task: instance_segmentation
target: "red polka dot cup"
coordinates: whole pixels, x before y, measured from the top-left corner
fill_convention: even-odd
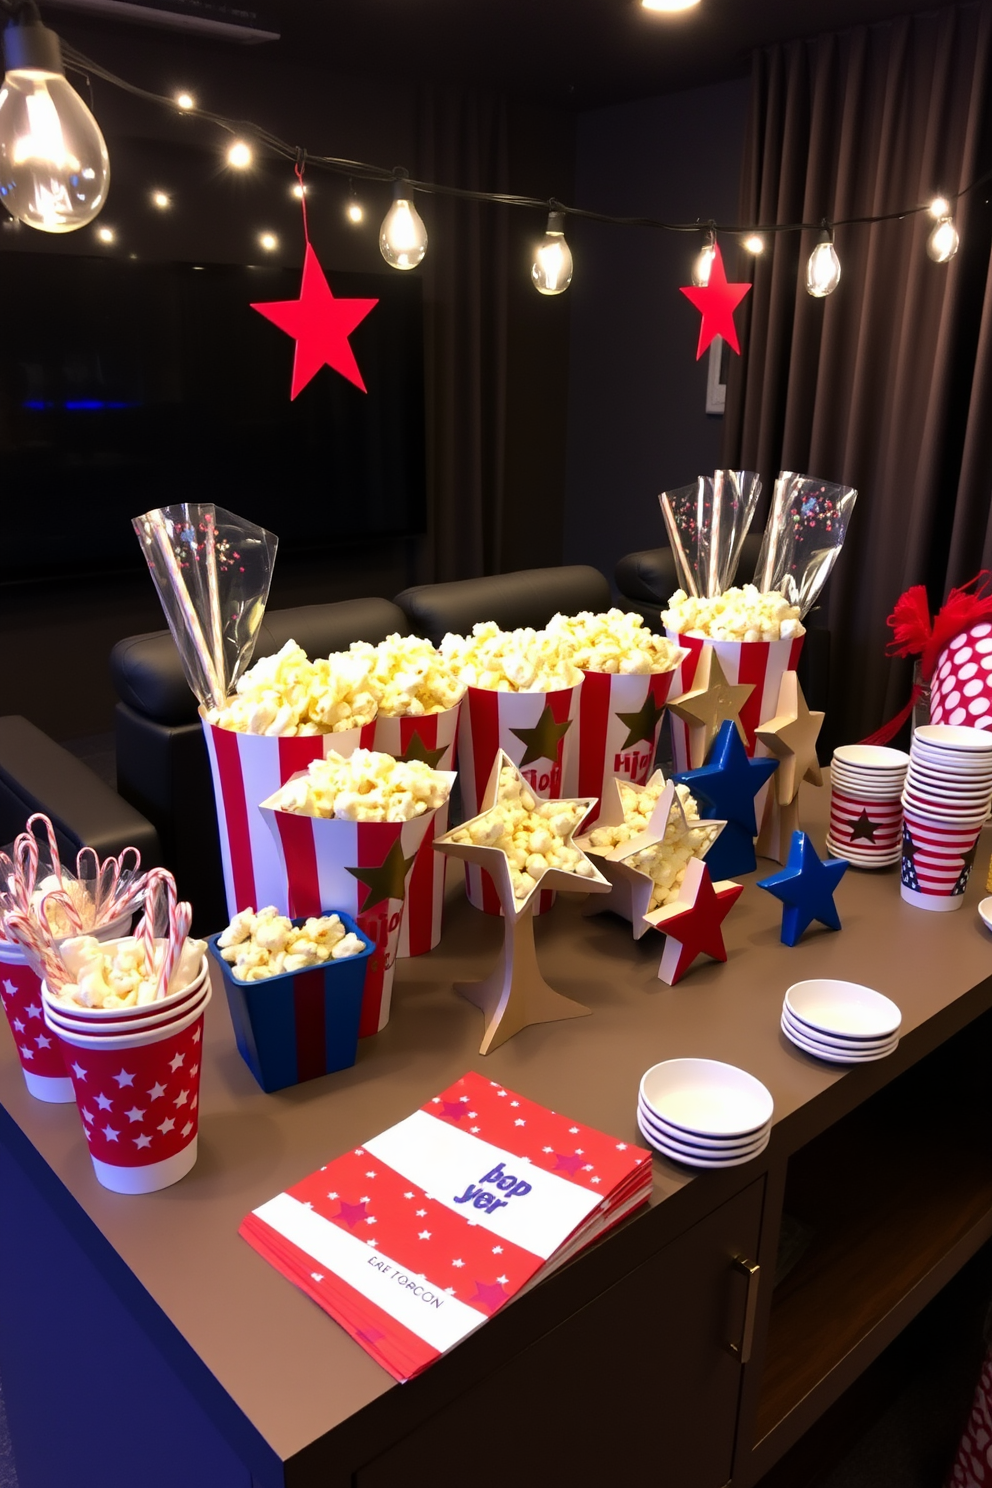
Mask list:
[[[113,1035],[100,1031],[57,1029],[97,1179],[106,1188],[125,1194],[149,1193],[169,1186],[184,1177],[196,1163],[200,1073],[204,1012],[212,992],[207,979],[200,998],[182,1018],[137,1032]]]

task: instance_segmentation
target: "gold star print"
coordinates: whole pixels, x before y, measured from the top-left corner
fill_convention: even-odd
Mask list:
[[[404,762],[417,761],[423,762],[433,769],[437,768],[447,746],[443,746],[437,750],[428,748],[417,731],[415,729],[406,748],[400,757]]]
[[[546,703],[536,726],[529,729],[511,729],[510,731],[525,744],[525,753],[520,762],[520,767],[542,760],[546,760],[553,764],[557,762],[559,744],[571,725],[570,719],[558,724],[555,720],[550,705]]]
[[[728,682],[713,646],[704,645],[691,690],[668,702],[669,709],[688,726],[690,738],[690,767],[696,769],[704,764],[711,745],[725,720],[733,720],[744,744],[748,742],[739,714],[754,689],[754,684],[732,684]]]
[[[367,887],[368,892],[362,908],[363,913],[384,900],[405,900],[406,878],[415,861],[416,853],[409,858],[404,858],[401,842],[397,836],[384,860],[378,867],[350,867],[346,870]]]
[[[774,780],[777,798],[782,806],[795,798],[803,781],[816,785],[823,783],[816,750],[816,742],[824,720],[825,713],[808,709],[795,671],[787,671],[782,678],[775,717],[758,727],[755,734],[770,753],[781,761]]]
[[[657,725],[664,712],[664,705],[657,705],[649,689],[641,709],[633,713],[617,713],[617,718],[629,730],[627,738],[620,747],[621,754],[643,740],[653,745]]]

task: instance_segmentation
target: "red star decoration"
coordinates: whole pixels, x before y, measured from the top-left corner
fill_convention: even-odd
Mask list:
[[[494,1311],[506,1301],[507,1294],[502,1285],[494,1284],[488,1284],[475,1280],[475,1293],[468,1304],[481,1303],[483,1307]]]
[[[363,1202],[359,1204],[351,1204],[340,1200],[338,1213],[332,1217],[340,1219],[348,1226],[352,1228],[367,1217],[367,1204]]]
[[[326,363],[363,391],[367,390],[348,338],[351,333],[377,304],[379,300],[362,298],[338,299],[334,297],[312,246],[307,242],[300,296],[297,300],[256,303],[251,306],[296,340],[291,392],[292,401]]]
[[[708,283],[704,286],[681,287],[681,291],[702,314],[697,353],[697,361],[716,336],[721,336],[735,353],[740,354],[740,347],[732,313],[752,287],[747,283],[727,283],[720,247],[715,245]]]
[[[721,962],[728,960],[722,933],[722,922],[743,890],[743,885],[726,880],[713,884],[706,864],[698,859],[691,859],[687,867],[677,900],[645,916],[649,923],[667,936],[658,976],[669,985],[674,985],[699,955],[704,953]]]
[[[556,1153],[555,1154],[556,1161],[555,1166],[555,1171],[562,1170],[572,1175],[583,1166],[583,1158],[578,1155],[567,1155]]]

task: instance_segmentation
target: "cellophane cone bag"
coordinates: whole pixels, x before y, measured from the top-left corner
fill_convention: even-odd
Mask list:
[[[762,487],[760,477],[752,471],[716,470],[712,477],[699,476],[694,483],[660,494],[659,499],[681,586],[687,594],[697,597],[717,597],[733,584],[743,543],[749,529]]]
[[[753,581],[761,592],[777,592],[799,608],[802,619],[813,607],[840,554],[857,497],[856,489],[812,476],[783,471],[776,479],[771,506]]]
[[[446,801],[434,814],[430,828],[418,852],[408,885],[406,911],[401,922],[397,954],[400,958],[428,953],[439,943],[442,934],[446,859],[432,849],[434,839],[448,830],[450,802]],[[452,771],[454,767],[460,709],[459,703],[449,709],[420,717],[378,715],[375,724],[375,749],[399,759],[421,759],[437,770]]]
[[[466,818],[479,814],[496,755],[502,749],[538,793],[547,798],[575,797],[578,793],[578,721],[582,683],[572,687],[548,691],[503,692],[469,686],[462,701],[458,740],[458,761],[463,813]],[[465,864],[467,897],[474,906],[492,915],[502,914],[499,896],[490,876],[475,864]],[[535,914],[544,913],[554,902],[554,890],[542,890],[536,897]]]

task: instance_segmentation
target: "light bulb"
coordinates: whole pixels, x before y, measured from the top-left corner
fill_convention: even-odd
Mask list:
[[[307,188],[300,182],[296,182],[291,188],[291,195],[298,200],[302,200],[307,193]]]
[[[573,259],[564,236],[565,215],[559,211],[551,211],[548,218],[546,233],[536,248],[531,272],[532,282],[540,294],[551,296],[562,293],[569,287],[573,272]]]
[[[270,232],[264,232],[259,235],[259,244],[263,250],[270,252],[275,251],[278,247],[278,240],[276,236]]]
[[[105,141],[91,112],[65,78],[58,36],[34,18],[23,24],[11,22],[2,34],[6,73],[0,93],[0,199],[14,218],[50,234],[71,232],[92,222],[106,201],[110,170]]]
[[[930,214],[935,218],[940,219],[948,215],[950,211],[950,206],[947,200],[941,196],[937,196],[930,204],[928,210]]]
[[[949,215],[943,217],[932,230],[928,238],[926,247],[929,257],[940,264],[946,262],[957,253],[959,246],[959,236],[952,219]]]
[[[247,169],[252,163],[252,152],[249,146],[243,141],[236,141],[230,147],[227,153],[227,164],[236,169]]]
[[[841,275],[841,264],[828,229],[821,231],[820,240],[812,252],[807,263],[806,278],[806,290],[812,297],[823,298],[834,292],[838,285]]]
[[[178,108],[182,111],[187,111],[195,108],[195,99],[187,92],[180,92],[176,97],[175,101]]]
[[[355,224],[361,223],[364,219],[364,209],[358,200],[353,198],[348,204],[346,210],[346,214],[349,221]]]
[[[743,247],[751,254],[756,256],[761,254],[765,248],[764,240],[759,234],[749,234],[743,241]]]
[[[683,11],[691,8],[698,4],[700,0],[641,0],[642,7],[650,11],[672,13]]]
[[[381,255],[390,266],[402,270],[413,269],[421,263],[425,255],[428,243],[428,235],[424,224],[417,211],[412,198],[412,191],[403,176],[396,176],[393,202],[381,225],[379,243]]]
[[[109,244],[113,243],[115,239],[115,234],[111,228],[103,226],[97,229],[97,237],[102,243]]]
[[[162,191],[154,191],[151,198],[153,205],[162,210],[168,209],[171,205],[171,199],[168,194]]]
[[[710,232],[705,243],[695,259],[691,272],[692,283],[697,286],[704,287],[708,284],[711,270],[716,251],[715,235]]]

